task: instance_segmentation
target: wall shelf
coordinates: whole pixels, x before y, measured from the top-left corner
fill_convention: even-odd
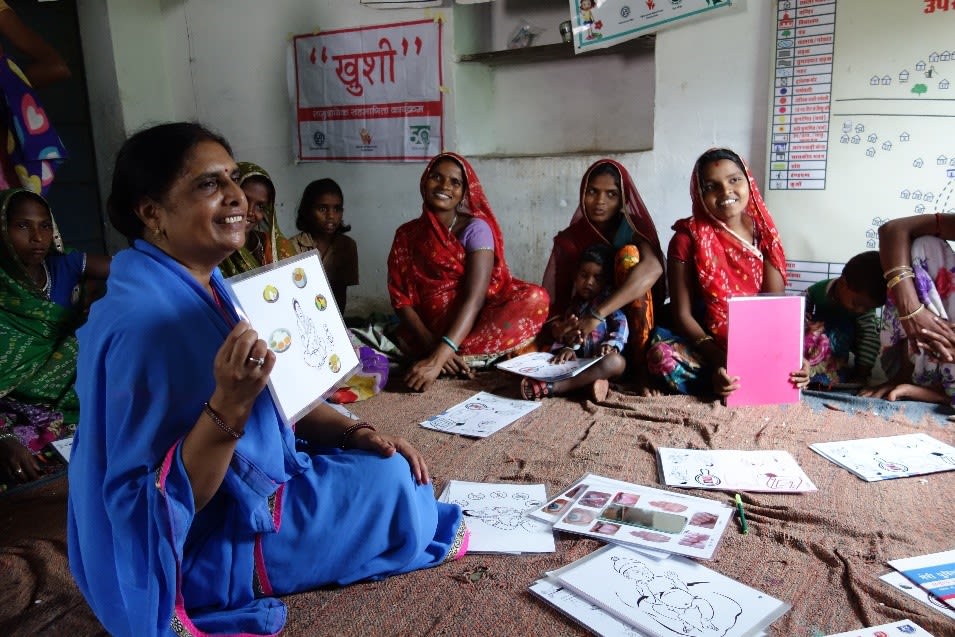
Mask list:
[[[478,63],[490,66],[544,62],[548,61],[590,58],[602,55],[629,55],[651,53],[655,50],[655,34],[650,34],[609,47],[591,50],[575,55],[573,44],[567,43],[557,43],[513,49],[509,49],[458,55],[457,61],[461,63]]]

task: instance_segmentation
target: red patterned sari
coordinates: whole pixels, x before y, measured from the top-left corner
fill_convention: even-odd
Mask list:
[[[459,164],[466,178],[466,192],[459,207],[459,212],[485,221],[491,229],[494,246],[494,263],[484,305],[468,335],[459,346],[459,352],[467,362],[494,358],[523,348],[533,342],[547,315],[549,298],[544,288],[513,278],[505,260],[502,233],[474,170],[464,158],[452,153],[444,153],[433,158],[425,169],[420,184],[423,200],[427,178],[437,161],[450,158]],[[465,283],[465,249],[456,236],[449,231],[424,204],[421,216],[400,226],[396,232],[388,261],[388,287],[392,305],[396,311],[411,306],[431,333],[439,337],[447,332],[456,315],[457,306],[455,302]]]

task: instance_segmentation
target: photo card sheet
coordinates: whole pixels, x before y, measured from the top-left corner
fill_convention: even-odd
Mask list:
[[[669,486],[688,488],[758,492],[799,493],[817,491],[816,487],[788,452],[781,450],[726,450],[658,448],[657,453],[661,478],[661,482]]]
[[[910,620],[902,620],[896,622],[869,627],[855,629],[850,631],[829,635],[826,637],[886,637],[887,635],[913,637],[934,637],[932,634],[922,628],[917,624]]]
[[[549,352],[530,352],[497,364],[497,368],[517,374],[539,380],[553,382],[575,376],[597,362],[602,357],[588,358],[581,358],[556,364],[551,362],[553,354]]]
[[[277,358],[269,380],[269,389],[284,420],[290,424],[312,409],[329,390],[346,381],[359,366],[359,361],[337,306],[317,251],[312,250],[235,276],[225,281],[240,316],[244,315]]]
[[[543,521],[552,521],[555,529],[580,534],[607,542],[638,548],[679,554],[702,559],[711,559],[736,509],[717,501],[648,487],[589,474],[530,515]]]
[[[739,388],[726,398],[726,406],[732,406],[799,403],[802,391],[789,381],[789,374],[802,366],[805,305],[805,298],[800,295],[758,295],[730,298],[728,302],[727,372],[732,376],[739,376]]]
[[[483,391],[418,424],[423,427],[439,431],[470,437],[482,438],[491,435],[541,406],[541,402],[503,398]]]
[[[817,443],[809,444],[810,448],[832,462],[846,469],[867,482],[878,481],[955,470],[955,448],[924,433],[914,433],[894,436]]]
[[[468,553],[548,553],[556,550],[552,526],[525,516],[526,512],[541,507],[546,500],[545,484],[482,483],[451,480],[440,497],[441,501],[460,505],[470,534]]]
[[[694,636],[749,637],[757,635],[790,609],[789,604],[684,557],[671,555],[659,560],[650,559],[623,546],[610,545],[548,574],[562,585],[644,633],[655,636]]]
[[[955,608],[955,550],[941,552],[888,561],[888,564],[904,575],[908,579],[922,588],[934,597],[951,608]]]

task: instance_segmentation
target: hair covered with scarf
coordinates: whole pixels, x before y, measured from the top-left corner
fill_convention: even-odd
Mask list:
[[[785,257],[779,234],[749,168],[739,155],[729,149],[715,148],[703,153],[694,165],[690,181],[690,193],[692,204],[692,217],[678,221],[673,227],[674,231],[687,233],[692,239],[694,250],[694,265],[706,307],[706,329],[724,345],[728,322],[728,298],[758,294],[762,289],[765,258],[781,275],[785,284],[787,278]],[[752,219],[754,244],[745,241],[714,216],[706,207],[703,199],[702,172],[707,165],[722,160],[732,160],[746,176],[750,193],[746,214]]]

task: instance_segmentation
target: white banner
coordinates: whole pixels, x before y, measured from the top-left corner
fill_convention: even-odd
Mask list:
[[[293,148],[298,161],[346,160],[371,161],[424,161],[441,151],[443,136],[443,107],[441,49],[441,21],[420,20],[411,22],[352,28],[293,37],[289,58],[289,83],[294,112]]]
[[[569,0],[574,37],[575,54],[586,50],[604,48],[676,25],[683,21],[711,11],[729,8],[733,4],[732,0]]]

